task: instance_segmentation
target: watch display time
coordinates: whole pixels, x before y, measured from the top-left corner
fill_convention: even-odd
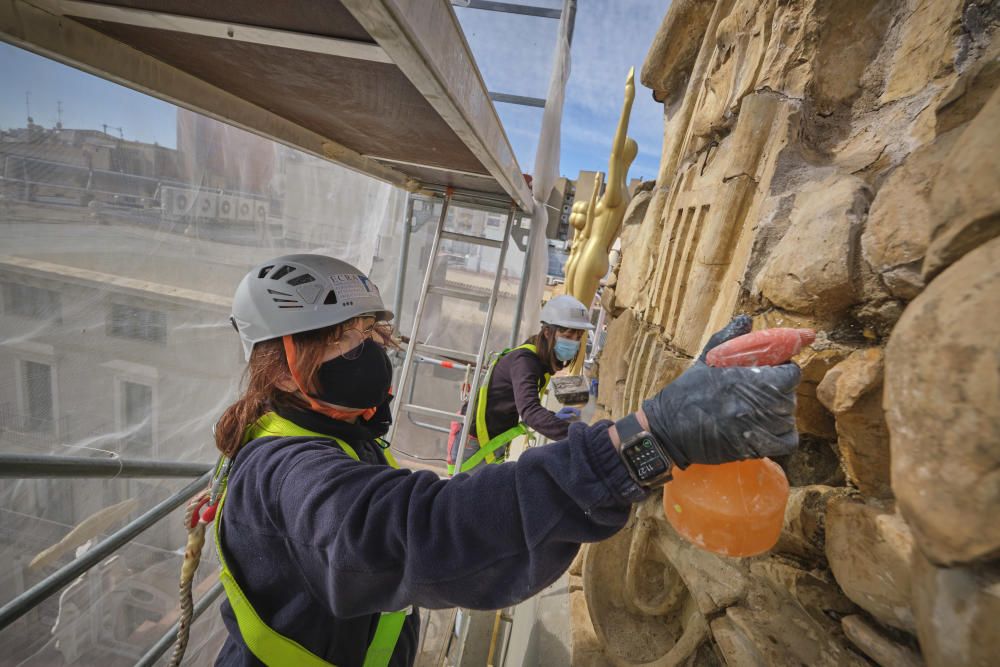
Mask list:
[[[652,479],[667,470],[667,466],[655,443],[648,438],[644,438],[627,447],[624,453],[628,458],[637,476],[642,480]]]

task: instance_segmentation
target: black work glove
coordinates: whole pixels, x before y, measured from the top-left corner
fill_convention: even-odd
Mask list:
[[[800,369],[793,362],[771,367],[742,367],[714,368],[706,365],[705,356],[709,350],[728,340],[749,332],[753,323],[747,315],[741,315],[712,337],[695,363],[677,379],[642,404],[650,430],[663,444],[675,465],[683,469],[692,463],[716,464],[751,458],[772,457],[790,454],[798,446],[798,434],[795,427],[795,391],[801,376]]]

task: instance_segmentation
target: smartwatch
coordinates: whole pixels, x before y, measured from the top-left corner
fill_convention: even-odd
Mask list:
[[[672,479],[673,464],[664,448],[654,435],[643,429],[634,413],[616,422],[615,427],[621,442],[619,454],[634,481],[642,487],[649,488],[661,486]]]

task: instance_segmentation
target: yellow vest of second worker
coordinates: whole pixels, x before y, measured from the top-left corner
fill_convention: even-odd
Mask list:
[[[464,461],[461,467],[461,472],[467,472],[483,462],[490,463],[499,463],[493,452],[510,443],[514,438],[527,433],[527,428],[525,424],[519,423],[513,427],[491,438],[488,431],[486,422],[487,402],[488,389],[494,368],[501,358],[512,351],[526,349],[537,355],[536,345],[528,343],[514,348],[508,349],[494,356],[489,365],[487,373],[482,384],[479,389],[476,402],[476,434],[480,447],[468,460]],[[547,388],[550,378],[550,373],[545,373],[543,382],[539,389],[539,399]],[[454,465],[448,465],[449,474],[455,474]]]

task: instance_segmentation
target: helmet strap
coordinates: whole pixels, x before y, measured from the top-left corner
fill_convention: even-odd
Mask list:
[[[314,411],[337,420],[348,420],[358,417],[368,421],[375,413],[378,407],[373,407],[361,409],[340,409],[319,401],[312,397],[305,389],[299,372],[296,347],[292,335],[284,335],[282,340],[290,373],[293,381],[299,391],[305,398],[310,408]]]

